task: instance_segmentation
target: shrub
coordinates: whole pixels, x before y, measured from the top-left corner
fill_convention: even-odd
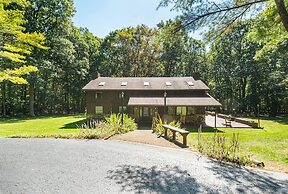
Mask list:
[[[251,158],[250,160],[248,156],[241,155],[239,149],[239,134],[237,133],[238,134],[233,133],[232,139],[228,139],[224,134],[220,134],[216,132],[214,134],[212,137],[202,136],[202,125],[201,125],[198,130],[198,150],[202,153],[207,154],[209,157],[217,159],[231,162],[236,163],[242,165],[249,165],[252,163]]]
[[[105,127],[109,127],[111,128],[117,133],[124,133],[135,130],[137,129],[137,125],[134,120],[134,119],[125,114],[123,114],[123,126],[122,123],[122,114],[118,113],[120,114],[112,114],[106,117],[105,118],[105,122],[107,126]]]
[[[155,117],[153,117],[152,124],[152,128],[153,132],[160,134],[164,134],[164,129],[162,125],[163,125],[163,122],[159,114]]]
[[[174,127],[179,128],[180,128],[181,124],[181,122],[177,121],[175,121],[175,120],[169,123],[166,122],[168,121],[163,121],[159,114],[158,113],[157,117],[153,117],[152,125],[152,129],[154,133],[155,132],[162,135],[164,134],[165,130],[162,125],[165,124],[167,124]],[[172,135],[172,133],[169,129],[167,134]]]
[[[137,129],[137,126],[134,120],[127,115],[123,114],[123,126],[122,123],[122,115],[118,114],[111,114],[111,115],[104,117],[103,121],[98,119],[96,120],[90,118],[78,128],[80,129],[80,138],[93,139],[107,138],[116,134],[119,134],[128,132]]]

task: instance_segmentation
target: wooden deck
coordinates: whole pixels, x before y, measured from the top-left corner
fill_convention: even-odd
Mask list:
[[[215,117],[210,115],[207,115],[205,118],[205,122],[206,126],[211,127],[215,127]],[[231,127],[234,128],[251,128],[251,126],[241,123],[233,121],[231,121]],[[216,127],[223,128],[227,127],[226,126],[225,123],[225,119],[217,117],[216,122]]]

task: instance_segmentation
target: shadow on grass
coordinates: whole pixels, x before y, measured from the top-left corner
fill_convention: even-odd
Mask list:
[[[215,128],[209,127],[203,127],[202,129],[202,133],[215,133],[213,132],[223,133],[223,131]],[[191,133],[198,133],[198,129],[197,127],[185,126],[184,126],[186,130],[190,132]]]
[[[113,180],[117,184],[122,186],[122,192],[147,193],[195,193],[203,192],[204,191],[209,193],[212,191],[203,185],[197,183],[196,179],[190,176],[186,170],[182,170],[177,166],[167,166],[160,168],[156,166],[149,167],[149,168],[136,165],[120,165],[115,169],[108,171],[108,175],[106,178]]]
[[[278,116],[276,117],[261,117],[261,120],[273,121],[281,124],[288,125],[288,118],[286,117],[287,118]]]
[[[65,124],[64,125],[64,126],[59,129],[76,129],[82,125],[84,122],[85,124],[86,119],[81,119],[83,120],[80,120],[73,122]]]
[[[283,176],[283,180],[272,177],[270,173],[259,171],[253,170],[232,164],[227,163],[223,163],[219,161],[210,160],[211,165],[207,168],[212,171],[216,174],[218,180],[227,182],[237,193],[287,193],[288,183]]]
[[[288,117],[282,116],[271,117],[265,116],[261,116],[260,119],[261,120],[267,121],[271,121],[279,123],[279,124],[288,125]],[[256,121],[257,123],[258,117],[243,117],[243,119],[252,119]]]
[[[71,114],[67,115],[47,115],[43,116],[29,117],[20,117],[4,118],[0,118],[0,123],[16,123],[23,122],[31,120],[42,119],[46,119],[57,118],[68,117],[70,116],[76,118],[80,118],[84,117],[84,114]]]

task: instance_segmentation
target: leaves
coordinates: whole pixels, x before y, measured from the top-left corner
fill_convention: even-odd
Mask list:
[[[6,63],[5,59],[16,63],[9,63],[14,65],[20,63],[26,63],[26,55],[30,55],[35,46],[42,49],[46,49],[48,47],[43,46],[45,38],[44,35],[36,33],[29,33],[25,32],[24,24],[27,22],[24,17],[24,11],[20,10],[20,8],[16,9],[11,9],[7,7],[13,5],[11,4],[16,4],[21,7],[26,8],[30,5],[26,0],[0,0],[0,35],[1,39],[0,52],[0,61]],[[27,81],[20,76],[29,74],[29,71],[34,72],[38,69],[30,66],[23,66],[23,67],[11,69],[0,70],[0,83],[6,80],[11,82],[15,84],[27,84]]]
[[[5,69],[5,70],[0,72],[0,83],[4,81],[5,80],[9,81],[15,84],[28,84],[27,80],[22,77],[24,75],[28,75],[33,72],[37,72],[38,70],[38,68],[33,66],[23,66],[19,68],[9,69]]]

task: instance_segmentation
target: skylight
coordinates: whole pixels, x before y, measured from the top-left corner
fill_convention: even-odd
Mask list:
[[[171,86],[172,85],[171,82],[166,82],[166,86]]]
[[[100,81],[99,86],[104,86],[106,82],[101,82]]]
[[[122,81],[121,86],[127,86],[127,82],[123,82]]]
[[[144,82],[144,86],[149,86],[149,82]]]
[[[189,81],[187,81],[187,83],[189,86],[193,86],[194,85],[193,82]]]

